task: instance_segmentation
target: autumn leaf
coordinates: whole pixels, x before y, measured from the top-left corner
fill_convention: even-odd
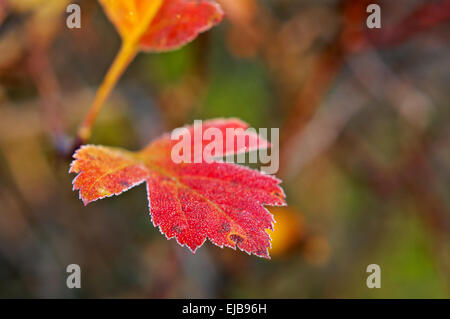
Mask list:
[[[142,49],[148,51],[163,51],[174,50],[191,41],[200,33],[208,30],[222,20],[223,16],[223,12],[220,6],[215,2],[211,0],[164,0],[152,21],[145,29],[141,35],[139,42]],[[113,22],[121,36],[125,39],[131,36],[139,26],[145,18],[146,13],[153,9],[154,3],[159,1],[149,0],[145,1],[141,0],[100,0],[109,19]]]
[[[93,124],[106,100],[123,73],[136,56],[140,50],[159,52],[168,51],[177,49],[193,40],[200,33],[206,31],[222,21],[223,15],[220,5],[212,0],[99,0],[109,18],[116,27],[122,38],[121,48],[97,92],[91,107],[78,130],[76,142],[84,142],[88,140],[91,134]]]
[[[193,253],[209,238],[211,242],[221,247],[239,248],[247,253],[269,258],[270,237],[266,230],[273,230],[273,217],[263,205],[285,206],[285,195],[279,184],[280,180],[243,166],[224,162],[204,156],[202,163],[174,163],[171,158],[172,150],[179,140],[172,140],[170,134],[165,134],[139,152],[132,152],[117,148],[87,145],[75,152],[69,172],[78,174],[73,181],[73,189],[78,191],[85,205],[95,200],[119,194],[146,181],[151,218],[153,222],[168,239],[175,238],[180,245],[186,245]],[[246,130],[249,125],[236,119],[206,121],[199,130],[193,126],[185,127],[192,137],[197,133],[203,134],[208,128],[215,128],[225,133],[229,128],[236,129],[235,140],[245,133],[245,147],[238,148],[238,142],[231,149],[228,141],[224,141],[222,149],[216,149],[214,157],[250,151],[269,146],[268,142],[256,134]],[[209,142],[192,138],[192,147],[200,147],[202,154]]]
[[[303,218],[301,214],[289,207],[273,207],[269,210],[275,217],[277,222],[275,231],[270,230],[269,233],[271,236],[272,242],[272,246],[270,250],[271,255],[275,257],[281,257],[288,254],[296,248],[299,243],[305,238],[305,226]]]

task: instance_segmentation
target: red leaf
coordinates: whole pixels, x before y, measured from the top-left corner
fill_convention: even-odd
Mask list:
[[[135,153],[124,150],[99,146],[84,146],[75,153],[70,172],[78,174],[73,182],[74,190],[80,190],[80,197],[85,204],[103,198],[118,194],[146,181],[150,211],[153,222],[168,239],[175,237],[180,244],[188,246],[193,252],[204,243],[207,238],[220,247],[226,246],[240,249],[258,256],[269,258],[270,237],[266,231],[273,228],[273,217],[262,205],[281,206],[285,205],[283,190],[279,186],[280,180],[242,166],[218,161],[195,163],[174,163],[171,159],[171,151],[177,141],[171,140],[170,135],[166,134],[139,152]],[[244,150],[238,148],[218,150],[216,156],[237,153],[269,146],[268,142],[254,134],[248,134],[243,131],[238,136],[246,135]],[[214,127],[225,133],[227,128],[239,128],[246,130],[248,125],[238,120],[216,120],[205,122],[201,129],[187,128],[190,133],[203,133],[209,128]],[[192,135],[192,146],[206,146],[210,141],[195,140]]]

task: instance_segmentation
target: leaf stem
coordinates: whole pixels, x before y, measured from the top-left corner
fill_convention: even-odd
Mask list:
[[[83,142],[87,141],[90,138],[93,125],[98,115],[104,104],[119,80],[121,76],[137,54],[138,52],[138,47],[128,42],[124,42],[122,45],[120,50],[115,59],[98,90],[97,90],[95,98],[87,114],[79,128],[78,133],[78,138]]]
[[[139,52],[139,40],[146,31],[161,7],[164,0],[152,0],[145,13],[145,15],[136,28],[129,36],[123,36],[123,42],[121,48],[114,61],[107,73],[102,83],[97,91],[93,102],[86,116],[78,129],[76,143],[82,145],[90,138],[92,132],[92,128],[98,115],[109,96],[126,69]]]

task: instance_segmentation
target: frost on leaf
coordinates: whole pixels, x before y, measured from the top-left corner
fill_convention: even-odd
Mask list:
[[[204,32],[221,22],[223,16],[223,12],[220,6],[212,0],[164,0],[154,19],[150,23],[141,37],[139,42],[142,49],[148,51],[167,51],[176,49],[192,41],[199,33]],[[123,38],[129,37],[135,30],[148,12],[152,7],[152,1],[132,0],[99,0],[109,18],[113,23]]]
[[[85,204],[106,197],[118,194],[146,181],[150,212],[153,223],[170,239],[175,237],[179,244],[188,246],[193,252],[204,243],[207,237],[216,245],[240,249],[258,256],[269,258],[270,237],[266,231],[273,228],[273,217],[263,205],[278,206],[285,206],[285,194],[279,185],[281,181],[273,177],[239,165],[214,160],[200,163],[174,163],[171,158],[171,150],[177,141],[171,140],[167,133],[139,152],[131,152],[115,148],[88,145],[80,148],[74,155],[74,159],[69,172],[78,174],[73,181],[73,190],[79,190],[81,198]],[[244,149],[234,148],[230,150],[225,147],[221,150],[217,150],[215,156],[241,152],[269,146],[267,141],[255,134],[245,132],[249,125],[238,119],[206,121],[201,128],[202,133],[209,128],[214,127],[225,133],[227,128],[242,128],[241,132],[247,136]],[[193,136],[195,127],[185,127]],[[209,143],[200,141],[200,147],[205,147]],[[192,138],[193,147],[199,143]]]

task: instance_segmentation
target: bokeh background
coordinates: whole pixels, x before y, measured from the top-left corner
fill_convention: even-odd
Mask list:
[[[120,45],[120,38],[96,1],[38,0],[0,0],[0,297],[127,298],[175,298],[221,297],[238,298],[450,298],[450,46],[450,1],[400,0],[395,1],[335,0],[220,0],[227,15],[223,23],[179,51],[161,54],[140,54],[128,69],[105,106],[95,126],[91,143],[139,149],[163,132],[196,120],[217,117],[239,117],[256,128],[281,128],[280,173],[290,206],[271,210],[277,220],[270,261],[207,243],[194,255],[173,240],[167,241],[150,221],[144,184],[117,197],[102,200],[85,207],[72,190],[72,177],[68,173],[70,158],[63,156]],[[365,26],[366,8],[371,2],[382,5],[382,29],[369,31]],[[82,6],[82,29],[67,29],[65,7],[74,2]],[[75,263],[82,267],[82,288],[71,290],[66,287],[66,266]],[[366,267],[374,262],[382,267],[381,289],[366,288]]]

